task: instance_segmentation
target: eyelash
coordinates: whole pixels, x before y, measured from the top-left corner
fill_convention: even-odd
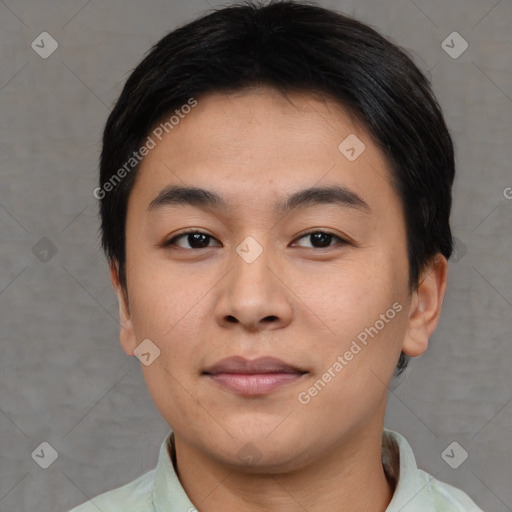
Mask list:
[[[187,236],[196,234],[203,235],[211,239],[215,239],[214,237],[206,233],[199,231],[189,231],[178,234],[163,244],[164,247],[169,248],[175,245],[176,241],[182,238]],[[295,240],[299,240],[308,236],[315,234],[321,234],[333,237],[333,238],[338,240],[342,245],[350,245],[350,242],[335,234],[331,232],[323,230],[315,230],[303,234]],[[207,246],[208,247],[196,248],[187,248],[179,247],[180,249],[191,250],[209,249],[211,247]],[[325,247],[310,247],[316,249],[326,249],[334,246],[336,244]]]

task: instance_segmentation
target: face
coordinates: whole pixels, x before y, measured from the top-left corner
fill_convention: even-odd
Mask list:
[[[256,467],[268,469],[300,466],[357,436],[382,427],[387,392],[401,349],[413,356],[422,353],[436,324],[444,291],[445,261],[428,274],[416,293],[409,293],[405,225],[400,201],[391,184],[389,166],[366,132],[336,103],[306,94],[284,95],[264,87],[230,94],[212,94],[199,99],[197,106],[160,140],[143,160],[129,199],[126,226],[127,305],[120,296],[122,327],[121,342],[128,355],[143,347],[147,363],[141,366],[152,398],[179,440],[221,462],[245,466],[244,449],[255,452]],[[215,373],[204,373],[219,361],[233,355],[252,361],[263,356],[277,358],[288,366],[271,375],[261,367],[251,376],[234,367]],[[117,274],[112,266],[112,280],[118,288]],[[205,194],[176,189],[204,189]]]

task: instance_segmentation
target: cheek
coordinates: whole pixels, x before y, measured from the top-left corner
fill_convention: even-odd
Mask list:
[[[132,268],[129,276],[130,310],[135,331],[139,334],[147,337],[166,338],[170,336],[199,304],[210,279],[185,268],[179,269],[164,261],[153,259],[149,256],[140,256],[137,265]]]
[[[321,269],[317,272],[304,273],[300,278],[295,278],[297,296],[301,298],[308,307],[336,334],[346,339],[357,334],[359,330],[375,322],[379,315],[391,307],[395,293],[393,278],[388,263],[382,259],[377,261],[361,257],[350,261],[346,260],[339,264],[331,266],[327,269]]]
[[[160,350],[158,365],[143,368],[150,391],[153,395],[152,386],[157,396],[159,386],[164,382],[176,384],[170,376],[174,377],[178,382],[185,383],[194,377],[194,373],[203,363],[205,343],[212,320],[212,306],[210,292],[220,279],[211,273],[183,269],[177,270],[175,266],[171,267],[170,263],[151,261],[149,256],[138,261],[144,262],[131,269],[130,278],[130,309],[135,336],[138,342],[148,338],[154,342]]]
[[[352,265],[345,264],[334,269],[322,278],[318,275],[308,278],[309,287],[304,287],[298,294],[304,293],[306,307],[322,320],[323,335],[318,337],[318,348],[322,347],[322,372],[327,371],[336,363],[338,356],[342,356],[343,370],[336,372],[336,384],[331,387],[345,390],[349,387],[364,388],[368,393],[379,392],[376,387],[372,392],[372,385],[378,384],[376,374],[384,382],[388,382],[393,372],[399,356],[407,322],[405,283],[404,276],[395,272],[395,265],[391,259],[382,257],[366,261],[352,262]]]

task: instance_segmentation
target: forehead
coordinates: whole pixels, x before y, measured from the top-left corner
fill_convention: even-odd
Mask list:
[[[188,114],[184,114],[168,133],[164,129],[160,140],[154,137],[156,145],[142,161],[132,195],[143,196],[147,206],[163,188],[170,185],[195,186],[215,191],[233,203],[248,204],[246,199],[259,197],[258,203],[261,208],[263,198],[269,198],[275,204],[276,199],[298,189],[337,184],[355,191],[369,203],[380,198],[380,202],[399,202],[391,185],[390,172],[386,161],[366,131],[348,111],[335,101],[306,93],[283,94],[271,88],[252,88],[232,93],[213,93],[197,99],[197,104]]]

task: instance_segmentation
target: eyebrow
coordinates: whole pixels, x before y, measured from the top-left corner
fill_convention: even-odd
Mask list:
[[[275,211],[283,215],[300,208],[314,205],[333,204],[363,211],[370,212],[372,208],[355,191],[343,186],[334,185],[323,187],[312,187],[295,192],[274,204]],[[201,188],[177,186],[172,185],[163,189],[151,202],[148,207],[148,211],[158,210],[167,206],[182,205],[188,205],[203,208],[222,210],[228,209],[228,202],[220,195],[215,192]]]

